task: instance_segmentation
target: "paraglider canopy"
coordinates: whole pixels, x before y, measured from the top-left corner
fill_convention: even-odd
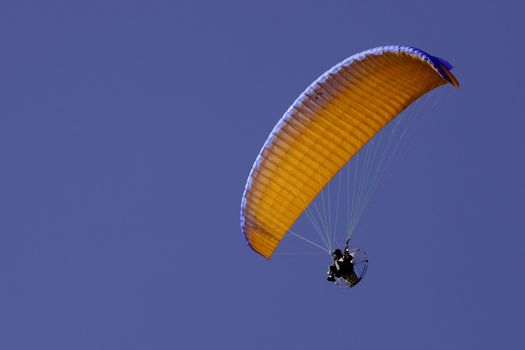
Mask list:
[[[449,70],[453,67],[444,60],[412,47],[395,45],[371,49],[352,56],[330,69],[310,85],[297,99],[275,126],[256,159],[248,178],[241,203],[241,229],[250,247],[256,252],[269,259],[280,242],[303,212],[330,181],[377,133],[418,98],[441,85],[448,84],[458,87],[458,82]]]

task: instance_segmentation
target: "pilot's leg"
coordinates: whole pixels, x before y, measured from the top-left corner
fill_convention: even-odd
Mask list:
[[[329,267],[327,280],[331,282],[335,282],[335,277],[336,267],[334,265],[330,265]]]

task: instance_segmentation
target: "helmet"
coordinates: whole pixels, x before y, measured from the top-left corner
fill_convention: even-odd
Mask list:
[[[343,255],[340,249],[335,249],[337,250],[333,251],[331,255],[333,256],[331,257],[338,258],[342,257],[342,255]]]

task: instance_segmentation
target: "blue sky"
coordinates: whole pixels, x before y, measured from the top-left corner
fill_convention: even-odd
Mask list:
[[[525,88],[522,6],[518,1],[274,1],[19,1],[0,2],[0,162],[0,349],[215,349],[343,348],[462,349],[522,348],[525,321],[524,240],[525,183],[523,98]],[[367,278],[353,290],[340,290],[324,281],[328,256],[278,256],[268,262],[250,250],[241,235],[239,220],[240,199],[251,165],[271,129],[295,98],[326,69],[356,52],[385,44],[407,44],[451,61],[462,88],[445,87],[439,103],[423,110],[422,117],[410,131],[411,144],[405,156],[390,169],[354,236],[355,242],[367,250],[371,261]]]

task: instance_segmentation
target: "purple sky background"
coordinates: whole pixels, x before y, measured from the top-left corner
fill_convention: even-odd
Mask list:
[[[0,1],[0,328],[0,349],[324,349],[333,347],[375,349],[522,349],[525,324],[525,179],[524,98],[525,94],[523,5],[518,1],[119,1],[16,1]],[[369,253],[370,267],[366,279],[353,290],[340,290],[324,281],[328,256],[276,257],[268,262],[250,250],[240,233],[239,215],[241,195],[252,163],[273,126],[299,94],[324,71],[351,54],[390,43],[415,46],[451,62],[462,88],[444,87],[438,105],[423,109],[422,117],[410,131],[411,145],[406,155],[391,168],[353,238]]]

